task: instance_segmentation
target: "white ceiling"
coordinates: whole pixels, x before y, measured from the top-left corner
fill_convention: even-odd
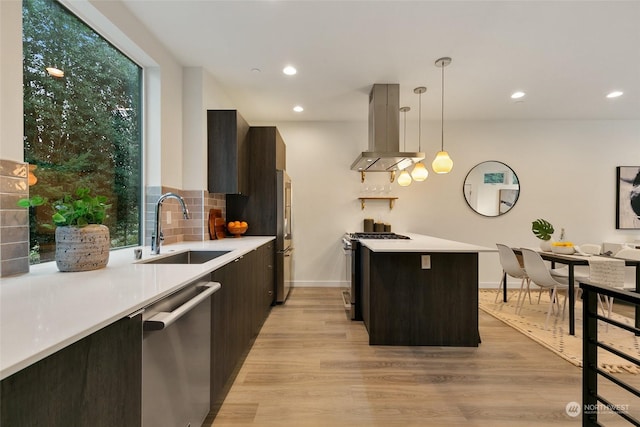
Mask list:
[[[123,0],[126,6],[173,54],[185,66],[203,66],[222,84],[239,111],[250,121],[325,120],[367,120],[368,94],[373,83],[400,83],[402,105],[410,105],[417,118],[418,97],[412,90],[419,85],[429,88],[423,98],[423,119],[440,119],[441,71],[433,62],[440,57],[449,56],[454,60],[445,70],[445,119],[640,119],[640,1],[539,1],[400,1],[265,0],[261,1],[167,0]],[[523,90],[528,94],[522,102],[513,102],[509,96],[514,90]],[[296,66],[299,73],[291,78],[281,71],[287,63]],[[615,100],[604,97],[611,90],[623,90],[625,95]],[[293,113],[292,108],[296,103],[305,107],[304,113]]]

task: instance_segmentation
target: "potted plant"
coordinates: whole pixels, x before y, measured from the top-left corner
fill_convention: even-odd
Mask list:
[[[532,222],[532,231],[536,237],[542,241],[540,246],[543,251],[551,251],[551,243],[552,235],[555,231],[553,225],[547,221],[543,219],[537,219]]]
[[[106,266],[109,258],[110,243],[109,230],[103,223],[107,216],[106,211],[111,206],[107,204],[107,197],[98,195],[92,196],[89,188],[79,188],[72,194],[65,193],[59,200],[50,203],[53,209],[52,222],[56,227],[55,235],[56,243],[55,259],[58,270],[66,272],[95,270]],[[27,199],[21,199],[17,204],[22,207],[35,207],[47,203],[47,199],[39,196],[35,196]]]

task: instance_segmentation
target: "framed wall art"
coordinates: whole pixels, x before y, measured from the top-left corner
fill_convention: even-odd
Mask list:
[[[618,166],[616,170],[616,229],[640,229],[640,166]]]

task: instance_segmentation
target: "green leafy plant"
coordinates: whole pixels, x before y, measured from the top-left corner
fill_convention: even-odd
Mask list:
[[[552,235],[555,231],[553,225],[547,221],[543,219],[537,219],[532,222],[532,231],[536,237],[542,240],[546,241],[550,240]]]
[[[99,195],[93,196],[88,188],[78,188],[74,194],[65,193],[62,198],[50,204],[54,211],[52,217],[52,221],[55,226],[75,226],[82,227],[91,224],[102,224],[107,216],[106,211],[112,206],[107,204],[107,197]],[[27,199],[20,199],[17,206],[26,207],[31,207],[40,206],[47,203],[47,199],[40,196],[34,196]]]

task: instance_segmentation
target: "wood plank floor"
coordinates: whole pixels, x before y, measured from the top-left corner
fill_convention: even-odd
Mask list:
[[[294,288],[286,304],[273,308],[215,420],[209,420],[203,425],[219,427],[234,426],[346,426],[552,426],[579,425],[582,419],[568,416],[565,409],[569,401],[581,402],[581,369],[574,366],[492,317],[480,311],[480,332],[483,343],[477,348],[369,346],[367,333],[363,323],[348,321],[339,288]],[[630,413],[640,406],[637,399],[614,390],[618,404],[628,404]],[[622,425],[613,414],[599,418],[609,425]],[[635,382],[640,387],[640,376],[624,375],[623,379]]]

